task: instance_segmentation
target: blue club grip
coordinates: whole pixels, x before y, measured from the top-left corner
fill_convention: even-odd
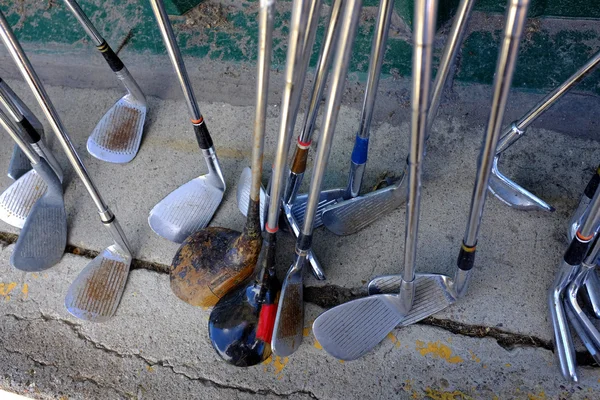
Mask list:
[[[357,135],[356,138],[351,158],[351,161],[356,164],[364,164],[367,160],[369,138],[362,138]]]

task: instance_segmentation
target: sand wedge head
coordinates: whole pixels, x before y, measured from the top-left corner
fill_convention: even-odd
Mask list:
[[[517,184],[505,176],[499,171],[498,166],[499,154],[494,159],[492,167],[492,172],[488,184],[488,188],[491,193],[502,202],[511,207],[521,210],[530,211],[534,210],[551,212],[556,209],[552,206],[522,187]]]
[[[317,212],[315,213],[314,228],[317,228],[323,225],[322,216],[322,211],[331,205],[343,200],[347,194],[347,189],[338,188],[334,189],[325,190],[320,193],[319,202],[317,206]],[[308,194],[302,194],[297,196],[292,207],[292,211],[294,218],[299,226],[303,226],[304,222],[304,218],[308,198]]]
[[[51,267],[60,261],[65,249],[67,238],[67,219],[64,204],[62,185],[50,166],[41,158],[39,163],[33,166],[36,173],[43,179],[47,186],[45,192],[32,206],[15,246],[11,259],[11,264],[17,269],[30,272],[41,271]]]
[[[139,149],[142,137],[147,109],[145,101],[141,101],[131,94],[127,94],[116,102],[106,113],[97,124],[87,142],[87,146],[88,152],[98,159],[108,162],[117,163],[126,163],[131,161],[136,155]]]
[[[399,295],[383,295],[371,296],[348,302],[335,307],[321,314],[313,323],[313,333],[320,344],[328,353],[337,358],[346,361],[355,360],[370,351],[378,344],[402,321],[405,316],[400,303]]]
[[[131,255],[115,244],[105,249],[86,266],[71,285],[68,290],[65,300],[65,305],[69,313],[80,319],[95,322],[103,322],[109,319],[114,315],[119,304],[126,284],[132,259]]]
[[[238,184],[236,192],[236,197],[239,210],[245,216],[247,216],[252,178],[252,171],[250,167],[245,167],[242,172],[238,181]],[[270,198],[269,194],[265,192],[265,190],[261,185],[260,192],[260,217],[261,229],[264,229],[264,223],[266,216],[267,206]]]
[[[224,194],[224,186],[214,180],[211,173],[194,179],[176,189],[154,206],[150,213],[148,220],[150,226],[155,233],[164,238],[176,243],[181,243],[189,236],[208,225],[221,202]]]
[[[406,174],[402,174],[402,176],[391,185],[374,191],[362,196],[338,202],[323,209],[322,214],[322,221],[326,228],[337,235],[348,235],[353,234],[359,231],[383,216],[391,212],[406,202],[406,193],[407,183]]]
[[[304,321],[303,282],[303,273],[304,267],[307,262],[306,256],[302,256],[296,255],[295,260],[288,271],[284,280],[279,298],[278,308],[274,328],[273,338],[271,343],[273,351],[277,356],[286,357],[290,355],[296,351],[302,342],[303,335]]]
[[[398,326],[401,327],[413,324],[438,312],[446,308],[455,302],[458,298],[453,289],[452,281],[448,276],[437,274],[417,274],[415,280],[416,285],[413,306],[410,311]],[[387,294],[398,293],[400,287],[401,275],[387,275],[374,278],[369,282],[368,289],[368,295]]]
[[[46,192],[47,184],[35,170],[30,170],[9,186],[0,196],[0,220],[1,220],[17,228],[22,229],[28,216],[33,206],[43,195]]]
[[[26,173],[31,170],[31,165],[29,160],[18,146],[15,144],[9,165],[7,173],[8,177],[14,180],[18,179]]]

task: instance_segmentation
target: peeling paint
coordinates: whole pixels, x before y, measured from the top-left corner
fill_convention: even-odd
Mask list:
[[[447,362],[453,364],[460,363],[464,361],[461,357],[456,355],[452,356],[452,350],[447,346],[439,341],[435,342],[428,342],[426,345],[424,341],[416,340],[416,350],[419,351],[422,356],[426,356],[427,354],[431,354],[435,357],[441,358]]]

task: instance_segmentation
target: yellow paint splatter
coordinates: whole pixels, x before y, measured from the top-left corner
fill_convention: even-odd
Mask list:
[[[432,400],[472,400],[472,397],[460,391],[455,390],[451,392],[449,391],[443,391],[437,390],[427,387],[425,391],[426,396]]]
[[[400,342],[394,334],[390,332],[387,336],[387,337],[395,346],[397,348],[401,346],[401,344]]]
[[[145,367],[147,368],[146,369],[150,372],[154,372],[154,368],[150,365],[149,365]]]
[[[416,350],[419,351],[422,356],[426,356],[427,354],[431,354],[435,357],[441,358],[447,362],[453,364],[460,363],[464,361],[461,357],[456,355],[452,356],[452,350],[447,346],[439,341],[435,342],[429,342],[426,344],[422,341],[416,340]]]
[[[12,290],[17,286],[17,282],[11,282],[7,284],[3,283],[0,283],[0,296],[3,296],[7,301],[11,299],[9,295]]]
[[[312,345],[316,348],[320,350],[324,349],[323,348],[317,340],[315,340],[314,344]]]
[[[275,375],[280,375],[287,364],[289,360],[289,357],[286,357],[282,358],[278,356],[277,355],[273,363],[273,366],[275,370]]]
[[[510,363],[506,363],[505,366],[505,367],[509,368],[507,367],[511,367],[511,364]]]
[[[543,400],[547,399],[547,398],[544,391],[542,391],[538,394],[534,394],[530,393],[528,395],[528,400]]]
[[[477,363],[481,362],[481,359],[478,357],[477,356],[472,350],[469,350],[469,352],[471,355],[471,360],[476,362]]]
[[[343,360],[337,360],[341,363],[339,364],[343,364],[346,362]]]
[[[304,328],[303,331],[303,337],[308,337],[310,334],[310,328]]]
[[[31,274],[32,278],[37,279],[39,278],[39,275],[37,273],[33,273]]]
[[[452,338],[450,338],[452,337],[448,338],[445,340],[449,343],[452,343]]]
[[[21,292],[23,300],[28,298],[29,289],[28,288],[28,284],[26,283],[24,283]]]
[[[487,365],[483,364],[482,368],[483,366],[483,369],[487,369],[489,367]]]

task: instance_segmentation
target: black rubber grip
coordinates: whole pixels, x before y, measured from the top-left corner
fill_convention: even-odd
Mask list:
[[[313,235],[306,235],[302,233],[300,233],[297,240],[296,248],[301,251],[307,251],[311,248]]]
[[[590,246],[590,242],[584,242],[580,240],[576,235],[571,242],[567,250],[564,255],[564,261],[570,265],[575,266],[580,265],[584,259]]]
[[[463,244],[461,247],[458,258],[457,263],[458,268],[464,271],[468,271],[472,269],[474,265],[476,250],[476,246],[470,247]]]
[[[124,64],[108,44],[104,41],[103,43],[96,47],[101,53],[109,65],[113,72],[119,72],[124,68]]]
[[[587,185],[584,192],[584,195],[590,199],[592,199],[600,183],[600,173],[599,175],[600,166],[599,166],[596,172],[590,180]]]
[[[19,124],[23,129],[27,135],[29,140],[30,145],[31,144],[35,144],[37,143],[42,139],[37,131],[31,124],[27,118],[23,118],[19,123]]]
[[[194,129],[197,141],[200,148],[205,150],[211,148],[213,145],[212,139],[204,121],[199,124],[194,124]]]

